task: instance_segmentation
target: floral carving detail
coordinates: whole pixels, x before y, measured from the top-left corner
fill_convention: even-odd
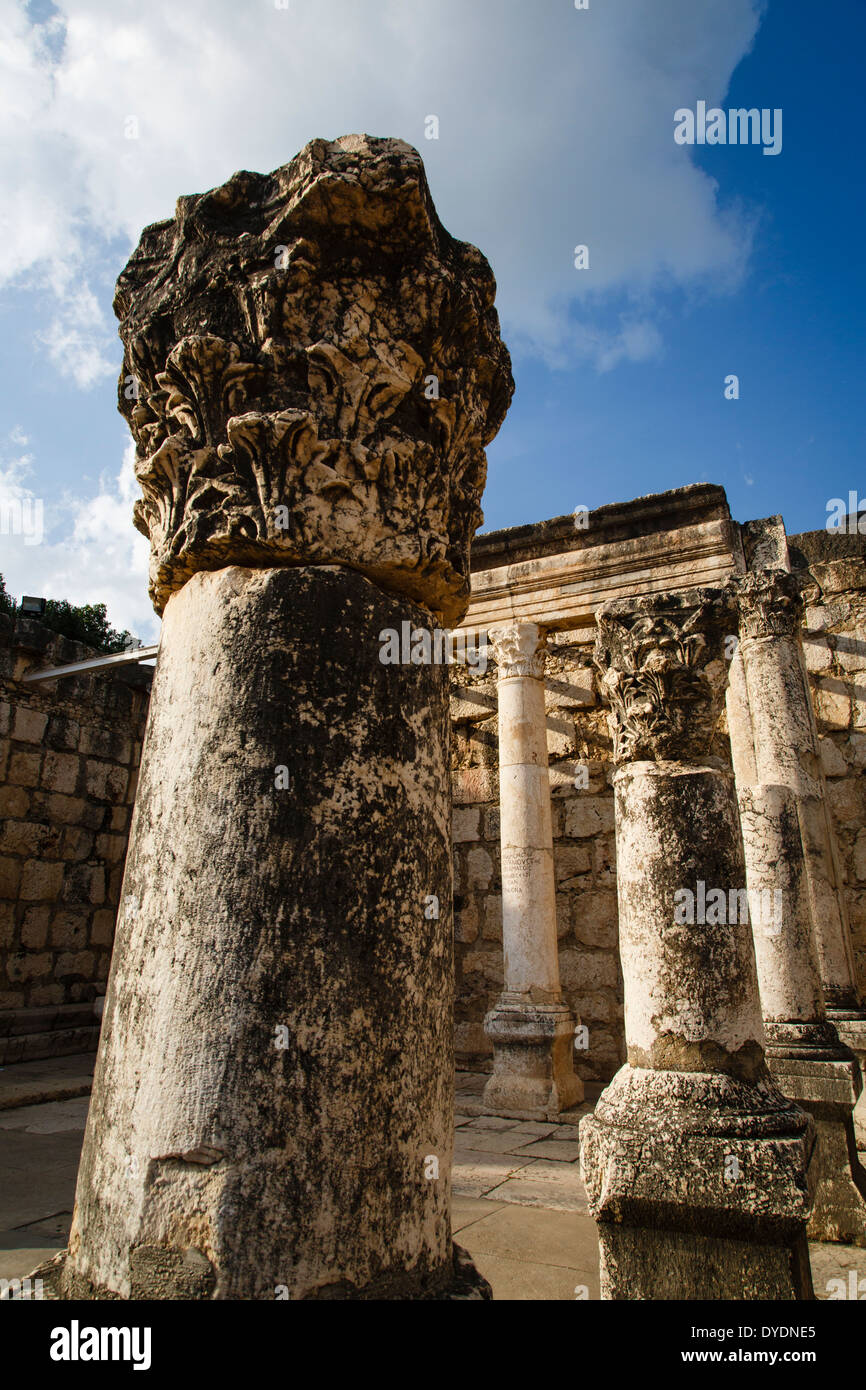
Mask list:
[[[402,142],[354,136],[335,142],[314,141],[289,164],[267,176],[242,173],[211,193],[179,200],[176,219],[149,228],[119,279],[115,303],[126,351],[119,401],[137,443],[136,473],[144,494],[135,509],[136,525],[151,541],[151,593],[157,610],[197,570],[233,564],[344,563],[427,607],[454,626],[469,606],[469,541],[483,518],[480,503],[486,475],[485,447],[498,431],[513,390],[508,354],[499,336],[492,273],[477,249],[449,238],[437,220],[418,153]]]
[[[540,679],[544,676],[547,653],[543,630],[537,624],[526,622],[515,622],[489,631],[489,636],[498,670],[498,680],[519,677],[534,677]]]
[[[614,760],[619,763],[643,760],[698,760],[707,755],[719,716],[726,683],[725,641],[737,619],[734,593],[728,588],[721,590],[702,589],[607,603],[599,610],[595,662],[600,674],[600,687],[611,708],[608,720],[614,743]]]
[[[799,581],[793,573],[779,569],[763,569],[748,572],[738,582],[738,592],[741,638],[755,638],[781,636],[793,636],[799,631],[804,605]]]

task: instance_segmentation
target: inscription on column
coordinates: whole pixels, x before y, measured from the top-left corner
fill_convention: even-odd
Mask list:
[[[518,893],[529,883],[536,860],[535,851],[528,849],[514,847],[503,851],[502,866],[502,875],[503,889],[511,893]]]

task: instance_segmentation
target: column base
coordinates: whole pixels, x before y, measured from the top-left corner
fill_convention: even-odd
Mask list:
[[[491,1113],[517,1113],[528,1119],[549,1120],[583,1101],[583,1085],[573,1068],[574,1017],[565,1005],[539,1005],[526,1001],[513,1003],[503,1000],[485,1017],[484,1028],[494,1047],[494,1069],[482,1095],[485,1107]]]
[[[859,1066],[851,1053],[844,1049],[847,1059],[809,1059],[800,1052],[793,1056],[780,1056],[768,1045],[767,1059],[770,1072],[779,1088],[814,1118],[817,1138],[813,1167],[817,1178],[814,1205],[808,1228],[809,1239],[866,1246],[866,1172],[858,1157],[854,1133],[853,1110],[861,1089]]]
[[[186,1260],[182,1271],[171,1260],[172,1252],[166,1249],[163,1253],[165,1260],[149,1262],[148,1277],[133,1288],[128,1300],[114,1292],[96,1285],[73,1270],[65,1250],[40,1266],[22,1282],[28,1287],[27,1300],[82,1301],[213,1301],[214,1280],[207,1277],[208,1262],[202,1259],[200,1268]],[[420,1276],[411,1271],[398,1271],[384,1275],[369,1286],[360,1289],[345,1283],[330,1285],[307,1295],[305,1300],[348,1301],[492,1301],[492,1290],[488,1281],[480,1274],[468,1252],[453,1242],[451,1266],[432,1275]],[[154,1277],[161,1268],[162,1278]],[[275,1291],[275,1301],[280,1301]]]
[[[599,1223],[600,1281],[603,1301],[689,1301],[707,1299],[738,1301],[754,1300],[803,1301],[813,1298],[807,1239],[804,1235],[791,1244],[765,1245],[691,1233]]]
[[[861,1079],[866,1077],[866,1011],[859,1009],[843,1009],[828,1009],[828,1018],[832,1019],[842,1042],[850,1048],[857,1058],[861,1072]],[[855,1140],[858,1149],[866,1163],[866,1087],[863,1087],[853,1113]]]
[[[580,1123],[581,1167],[592,1215],[598,1223],[601,1252],[601,1297],[608,1300],[709,1299],[812,1300],[813,1296],[806,1235],[812,1188],[809,1166],[814,1142],[814,1121],[779,1093],[768,1075],[752,1086],[724,1074],[648,1070],[625,1064],[600,1098],[595,1113]]]
[[[769,1064],[770,1058],[849,1062],[853,1059],[850,1049],[841,1041],[837,1030],[829,1020],[819,1020],[803,1022],[793,1020],[775,1021],[765,1021],[765,1055]]]

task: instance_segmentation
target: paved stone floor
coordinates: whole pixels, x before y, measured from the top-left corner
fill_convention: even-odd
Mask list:
[[[595,1226],[588,1213],[578,1163],[579,1151],[574,1114],[563,1124],[527,1122],[474,1113],[484,1078],[460,1075],[458,1085],[453,1178],[453,1224],[455,1235],[493,1286],[495,1300],[569,1300],[598,1298],[598,1258]],[[33,1072],[22,1075],[22,1067],[0,1069],[0,1278],[22,1277],[65,1244],[71,1217],[76,1174],[88,1104],[86,1096],[13,1106],[6,1103],[14,1085],[17,1095],[49,1095],[52,1075],[59,1091],[70,1086],[70,1077],[85,1077],[92,1058],[32,1064]],[[829,1279],[864,1280],[861,1293],[866,1296],[866,1249],[814,1244],[810,1247],[816,1296],[826,1298]]]

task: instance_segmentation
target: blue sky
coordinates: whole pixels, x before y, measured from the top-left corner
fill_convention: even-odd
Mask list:
[[[723,484],[738,520],[782,512],[790,533],[824,526],[829,498],[865,491],[863,176],[859,142],[866,7],[861,0],[700,0],[593,0],[585,13],[566,0],[305,0],[255,0],[241,8],[224,0],[83,0],[29,5],[0,2],[0,499],[44,499],[46,537],[40,546],[0,534],[0,567],[11,590],[108,603],[112,620],[150,638],[157,629],[146,598],[146,544],[130,527],[135,488],[125,426],[115,410],[115,380],[121,357],[110,307],[114,280],[146,222],[171,215],[176,195],[204,191],[242,167],[268,170],[287,160],[311,138],[359,130],[402,137],[420,148],[441,217],[452,234],[480,245],[497,272],[502,328],[513,354],[517,393],[501,433],[490,448],[485,529],[518,524],[703,480]],[[674,110],[699,102],[783,110],[783,151],[770,157],[754,146],[677,146]],[[573,268],[577,243],[590,247],[590,270]],[[740,399],[724,399],[725,376],[739,376]],[[428,114],[439,116],[439,140],[424,139]],[[127,138],[129,116],[138,121],[138,139]]]

